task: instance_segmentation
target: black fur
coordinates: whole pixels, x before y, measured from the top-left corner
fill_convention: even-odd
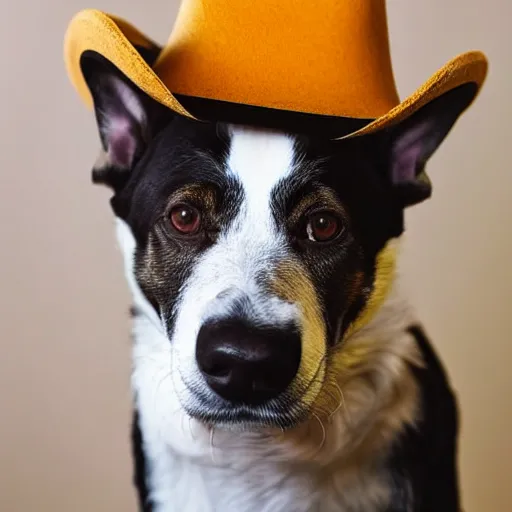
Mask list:
[[[132,454],[134,465],[133,483],[137,491],[138,503],[140,512],[151,512],[153,508],[149,498],[149,494],[146,482],[147,477],[148,465],[144,453],[143,442],[141,430],[139,423],[139,416],[135,407],[132,419],[131,436]]]
[[[457,442],[459,426],[459,417],[456,398],[442,363],[421,327],[415,325],[410,327],[409,331],[414,337],[425,362],[425,369],[413,368],[421,393],[421,409],[417,428],[409,428],[396,442],[387,467],[393,483],[392,503],[388,512],[456,512],[460,510],[458,471],[458,447]],[[407,507],[412,502],[412,508]]]

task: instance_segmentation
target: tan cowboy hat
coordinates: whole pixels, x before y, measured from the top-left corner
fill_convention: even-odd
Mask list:
[[[476,96],[487,75],[487,59],[481,52],[467,52],[452,59],[410,96],[401,103],[396,89],[390,55],[385,0],[320,0],[307,2],[300,0],[183,0],[176,22],[166,45],[162,48],[124,20],[97,10],[82,10],[70,21],[65,40],[65,60],[70,78],[82,98],[88,105],[92,105],[92,99],[81,69],[82,57],[92,52],[102,56],[113,64],[137,86],[155,100],[180,114],[201,120],[200,114],[184,106],[186,98],[215,99],[229,104],[261,108],[268,112],[289,111],[347,120],[346,126],[336,138],[369,133],[400,121],[443,94],[463,84],[474,83]],[[147,53],[155,55],[155,59],[147,59]]]

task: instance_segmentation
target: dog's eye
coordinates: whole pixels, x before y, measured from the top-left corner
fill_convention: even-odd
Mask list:
[[[326,242],[334,239],[342,232],[343,228],[341,221],[333,214],[329,212],[315,212],[308,217],[306,228],[308,239],[314,242]]]
[[[182,204],[173,207],[168,215],[172,226],[178,233],[186,235],[191,235],[195,234],[199,231],[201,223],[201,217],[199,211],[195,208],[191,206]]]

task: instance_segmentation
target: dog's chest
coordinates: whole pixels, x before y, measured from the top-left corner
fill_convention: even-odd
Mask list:
[[[157,477],[152,479],[153,483],[161,482],[163,492],[155,494],[162,496],[166,489],[173,487],[172,494],[158,503],[155,509],[156,512],[188,511],[193,512],[235,511],[242,512],[287,511],[293,510],[299,512],[317,510],[315,496],[314,484],[304,476],[279,474],[276,468],[249,468],[241,473],[233,469],[207,468],[190,461],[174,459],[168,466],[172,468],[168,475],[168,483],[166,487],[163,480]],[[175,482],[173,486],[168,485],[171,480]]]
[[[286,465],[267,464],[263,461],[235,464],[225,467],[215,467],[211,462],[199,461],[177,455],[168,450],[159,450],[160,456],[151,462],[151,475],[148,481],[150,495],[153,499],[154,512],[290,512],[364,512],[385,510],[390,496],[383,476],[369,471],[355,473],[350,471],[320,471],[313,468],[293,469]]]

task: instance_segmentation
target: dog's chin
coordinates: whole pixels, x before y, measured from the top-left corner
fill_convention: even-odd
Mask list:
[[[305,421],[308,416],[307,410],[298,404],[291,409],[260,406],[259,407],[243,406],[244,405],[219,408],[211,408],[203,406],[199,407],[185,407],[185,410],[190,417],[210,427],[237,432],[267,432],[275,430],[282,431],[293,429]]]

